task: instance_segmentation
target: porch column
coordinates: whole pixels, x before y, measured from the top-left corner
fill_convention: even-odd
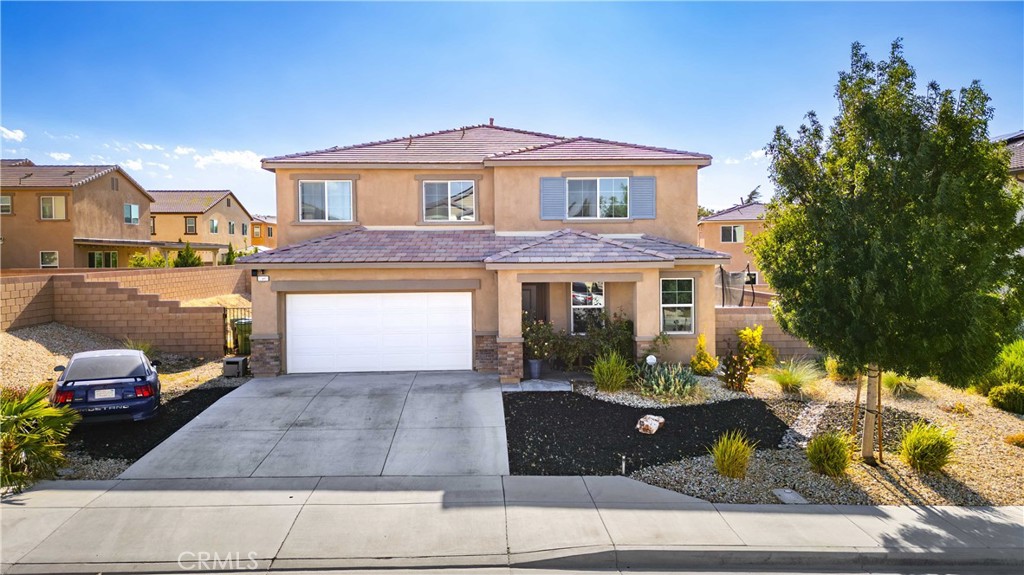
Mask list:
[[[522,329],[522,284],[518,281],[516,270],[497,270],[498,301],[498,335],[497,339],[498,367],[501,384],[512,384],[519,383],[523,376],[523,363],[524,359]]]
[[[635,284],[634,299],[635,352],[638,356],[645,347],[658,336],[661,330],[660,305],[661,292],[660,287],[660,274],[658,269],[642,271],[642,279]]]

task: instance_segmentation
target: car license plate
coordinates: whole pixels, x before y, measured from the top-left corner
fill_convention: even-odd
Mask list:
[[[116,397],[116,389],[101,389],[94,392],[94,399],[111,399]]]

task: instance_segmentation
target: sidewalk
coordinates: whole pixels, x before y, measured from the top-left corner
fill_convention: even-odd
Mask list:
[[[1024,566],[1024,508],[899,507],[744,505],[715,505],[619,477],[345,477],[79,481],[48,482],[1,504],[3,573],[174,571],[219,569],[303,569],[462,568],[508,573],[510,568],[596,570],[712,568],[761,569],[779,568],[856,569],[911,566],[972,567],[989,566],[1019,572]]]

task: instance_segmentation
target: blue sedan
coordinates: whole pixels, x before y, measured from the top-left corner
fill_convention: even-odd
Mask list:
[[[54,369],[61,374],[55,383],[49,397],[52,404],[69,406],[80,413],[84,421],[96,422],[103,421],[128,420],[140,421],[156,416],[160,403],[160,383],[156,368],[159,362],[153,362],[141,351],[125,349],[116,349],[85,352],[75,354],[66,366],[58,366]]]

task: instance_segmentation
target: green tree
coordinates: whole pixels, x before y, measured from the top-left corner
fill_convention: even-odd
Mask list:
[[[917,94],[914,71],[904,58],[900,40],[893,42],[889,61],[871,62],[859,42],[853,45],[850,71],[840,73],[836,93],[840,111],[828,136],[812,111],[794,139],[780,125],[767,149],[771,162],[770,175],[778,191],[768,208],[765,231],[752,241],[754,257],[778,295],[772,309],[785,331],[808,340],[815,347],[856,365],[869,365],[868,407],[876,406],[881,369],[916,377],[929,374],[958,387],[991,367],[1002,345],[1011,340],[1024,312],[1024,257],[1016,252],[1024,246],[1024,226],[1015,219],[1024,202],[1024,193],[1008,178],[1008,152],[988,138],[989,98],[977,81],[955,94],[931,82],[924,94]],[[863,453],[867,461],[873,461],[874,412],[866,413]]]
[[[715,212],[714,210],[698,205],[698,218],[701,218],[713,215]]]
[[[177,255],[174,261],[174,267],[199,267],[203,265],[200,256],[191,247],[189,242],[186,242],[184,248],[178,251]]]
[[[228,250],[225,255],[225,265],[232,265],[239,256],[239,252],[235,251],[233,247],[233,244],[229,242]]]

